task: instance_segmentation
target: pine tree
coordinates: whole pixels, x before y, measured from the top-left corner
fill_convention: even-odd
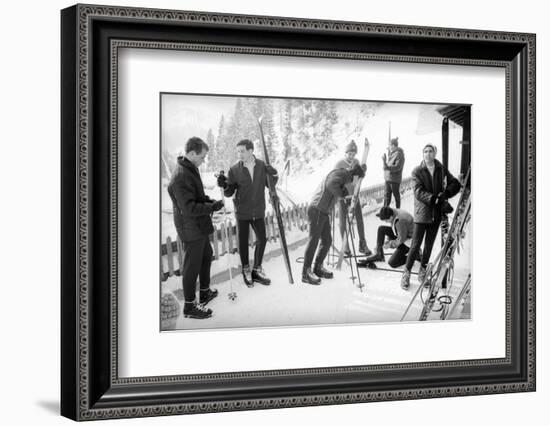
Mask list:
[[[207,157],[207,169],[212,171],[213,170],[217,170],[219,166],[218,165],[218,153],[216,147],[215,138],[212,129],[210,128],[207,133],[206,142],[209,148],[209,153]]]

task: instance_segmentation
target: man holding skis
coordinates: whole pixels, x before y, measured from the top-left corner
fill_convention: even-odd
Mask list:
[[[277,170],[254,156],[254,145],[250,140],[244,139],[237,143],[237,150],[238,162],[230,168],[227,176],[220,174],[217,179],[218,186],[224,189],[224,196],[229,197],[235,195],[234,199],[235,213],[237,221],[239,253],[241,260],[243,278],[247,287],[253,287],[254,281],[263,285],[268,285],[272,282],[265,274],[262,267],[263,256],[267,242],[265,220],[265,188],[268,184],[268,174],[276,182],[278,178]],[[256,236],[256,243],[253,268],[250,268],[248,247],[249,241],[249,230],[252,226]]]
[[[368,248],[365,236],[364,222],[360,203],[357,203],[353,213],[357,226],[357,230],[359,238],[359,252],[360,252],[368,256],[372,254],[371,250]],[[353,139],[345,148],[345,154],[344,158],[338,161],[335,166],[334,169],[342,168],[348,170],[352,170],[355,166],[359,165],[359,161],[355,158],[359,148]],[[348,207],[345,199],[341,199],[338,204],[339,210],[339,227],[342,240],[345,240],[346,224],[348,211]],[[345,253],[347,257],[352,256],[346,244]]]
[[[309,233],[309,240],[305,250],[303,270],[302,271],[302,282],[314,285],[319,285],[322,278],[333,279],[333,274],[322,266],[332,244],[330,217],[331,212],[337,201],[352,194],[346,187],[352,183],[354,176],[364,177],[366,169],[366,164],[360,165],[356,163],[351,170],[344,168],[338,168],[333,170],[325,177],[316,191],[308,207]],[[314,269],[310,269],[315,256]],[[317,252],[317,248],[320,239],[321,244]]]
[[[187,142],[185,148],[185,156],[178,156],[176,166],[167,189],[173,204],[173,218],[176,229],[183,246],[183,257],[182,280],[185,301],[183,311],[184,316],[197,319],[209,318],[212,314],[212,310],[204,306],[218,295],[218,291],[210,289],[210,269],[213,251],[208,237],[214,230],[211,218],[212,212],[220,210],[223,206],[223,202],[214,200],[205,195],[204,189],[198,168],[203,163],[208,151],[208,146],[203,140],[197,137],[192,137]],[[197,277],[200,281],[199,304],[196,303],[196,287]]]
[[[429,261],[434,242],[437,235],[443,214],[448,213],[451,208],[447,200],[457,194],[460,190],[461,186],[458,180],[435,158],[437,150],[433,144],[427,144],[423,149],[423,162],[412,171],[414,195],[414,226],[411,247],[408,253],[406,265],[401,280],[401,287],[406,291],[410,285],[410,275],[412,267],[418,255],[422,242],[424,238],[424,248],[421,259],[421,264],[418,274],[418,281],[423,284],[426,273],[426,267]]]

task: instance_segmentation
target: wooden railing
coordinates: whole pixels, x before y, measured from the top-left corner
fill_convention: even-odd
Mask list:
[[[213,261],[217,260],[225,254],[238,252],[238,233],[236,224],[228,221],[215,224],[215,231],[209,238],[213,249]],[[171,237],[167,237],[166,242],[161,245],[160,277],[163,282],[169,277],[175,275],[179,276],[183,261],[183,254],[182,244],[178,237],[174,241]],[[307,216],[307,202],[298,205],[280,209],[285,230],[289,232],[296,229],[306,234],[309,228],[309,224]],[[385,183],[363,188],[359,196],[361,205],[371,204],[375,209],[383,201],[385,190]],[[279,232],[276,219],[272,212],[268,212],[265,217],[266,229],[266,235],[268,242],[278,242]],[[400,189],[402,194],[412,189],[412,178],[403,179]],[[252,248],[255,244],[254,233],[250,232],[249,244]]]

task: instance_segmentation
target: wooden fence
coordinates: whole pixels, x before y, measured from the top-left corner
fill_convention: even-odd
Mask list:
[[[217,260],[225,254],[238,252],[238,233],[236,224],[229,222],[222,222],[215,224],[215,232],[209,237],[213,250],[213,261]],[[174,240],[168,236],[165,243],[161,244],[160,276],[162,281],[173,275],[179,276],[183,261],[183,254],[182,244],[178,237]],[[286,232],[298,230],[306,234],[309,227],[307,215],[307,202],[281,209],[282,220]],[[363,188],[359,196],[361,205],[368,204],[372,199],[377,206],[383,201],[385,189],[385,183]],[[278,242],[279,232],[276,219],[273,212],[268,212],[265,217],[267,242]],[[412,189],[412,178],[403,179],[400,190],[402,194]],[[252,248],[255,243],[254,233],[250,231],[249,244]]]

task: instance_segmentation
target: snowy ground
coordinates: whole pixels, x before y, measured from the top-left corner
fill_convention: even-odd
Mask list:
[[[291,265],[295,284],[289,284],[285,267],[281,256],[267,256],[263,266],[272,283],[269,287],[256,284],[252,289],[245,286],[240,275],[234,277],[232,282],[225,280],[212,285],[219,291],[219,296],[207,306],[213,310],[213,316],[206,320],[185,319],[182,314],[164,326],[165,330],[220,328],[292,326],[355,323],[388,322],[400,321],[406,309],[418,288],[416,275],[411,275],[411,287],[407,292],[400,288],[401,272],[366,269],[360,268],[360,277],[365,286],[362,290],[352,283],[349,265],[345,263],[340,271],[333,269],[334,279],[324,279],[319,287],[301,283],[302,264],[297,261],[303,256],[305,244],[299,241],[290,252]],[[455,300],[461,289],[470,270],[470,236],[468,227],[463,250],[455,259],[455,272],[453,284],[447,294]],[[367,242],[370,248],[374,247],[377,228],[381,223],[372,210],[364,212]],[[183,293],[181,289],[181,278],[173,276],[161,285],[163,293],[172,292],[183,306]],[[417,320],[422,304],[417,297],[405,320]],[[402,199],[402,208],[412,212],[413,202],[411,194]],[[469,318],[469,311],[459,306],[452,318]],[[432,254],[432,261],[440,249],[440,236],[438,235]],[[213,265],[218,270],[227,265],[225,256]],[[237,271],[240,262],[237,255],[232,255],[233,270]],[[234,301],[228,298],[231,288],[238,294]],[[439,320],[439,314],[433,312],[429,320]],[[391,269],[387,264],[378,263],[379,267]],[[419,268],[416,262],[413,273]],[[339,247],[337,235],[335,246]]]

